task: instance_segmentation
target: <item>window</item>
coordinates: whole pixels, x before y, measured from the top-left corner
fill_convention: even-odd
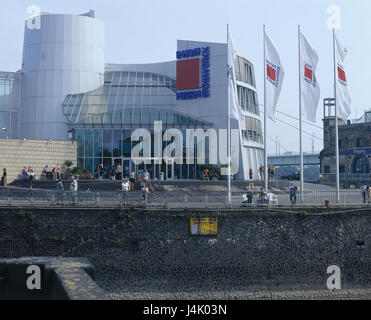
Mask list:
[[[262,129],[260,120],[250,117],[246,117],[245,120],[246,126],[246,130],[243,130],[243,137],[248,140],[256,141],[257,142],[262,143]]]
[[[241,86],[237,86],[237,90],[239,102],[239,104],[242,109],[255,114],[259,116],[259,109],[257,101],[257,97],[256,92],[253,91],[247,88]]]
[[[345,165],[340,165],[339,168],[339,172],[341,173],[345,173]]]
[[[364,137],[362,136],[358,137],[357,136],[356,144],[357,148],[361,148],[364,147]]]
[[[345,148],[345,143],[344,139],[339,139],[339,149],[344,150]]]
[[[368,159],[364,156],[363,156],[356,158],[354,161],[353,169],[353,173],[370,173],[370,165]]]

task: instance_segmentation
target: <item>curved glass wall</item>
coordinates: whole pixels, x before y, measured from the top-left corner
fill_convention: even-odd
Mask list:
[[[16,73],[0,72],[0,139],[5,138],[17,138],[17,130],[18,116],[20,93],[20,81],[21,75]]]
[[[152,158],[152,164],[143,164],[136,167],[131,160],[131,151],[137,143],[131,141],[132,132],[137,128],[147,127],[152,134],[154,121],[161,121],[163,128],[177,128],[182,130],[184,145],[186,141],[186,129],[211,128],[213,124],[186,114],[171,110],[176,103],[176,84],[175,79],[159,74],[144,72],[122,71],[118,72],[106,72],[104,86],[94,91],[82,94],[67,95],[63,104],[64,112],[78,145],[78,166],[87,172],[94,174],[98,165],[103,164],[106,170],[106,178],[109,178],[109,171],[115,165],[122,167],[122,176],[127,177],[131,169],[141,175],[146,168],[150,173],[153,179],[160,179],[163,172],[165,179],[200,179],[204,164],[197,164],[197,158],[194,159],[194,165],[186,164],[186,150],[184,150],[184,165],[174,164],[155,164]],[[154,157],[154,137],[152,137],[152,157]],[[206,166],[208,163],[208,149],[206,149]],[[164,147],[171,142],[164,142]],[[197,148],[197,140],[194,147]]]
[[[253,64],[247,60],[237,55],[235,63],[236,76],[236,80],[247,83],[248,84],[255,88],[256,86],[255,80],[254,69]]]
[[[238,99],[240,106],[243,110],[250,112],[259,116],[260,116],[257,94],[256,92],[248,88],[237,85],[237,89]]]
[[[155,121],[162,121],[164,125],[171,126],[192,127],[194,126],[199,127],[212,125],[207,122],[181,113],[170,110],[176,102],[175,93],[176,83],[174,79],[163,75],[144,72],[137,72],[123,71],[121,72],[108,72],[105,76],[105,83],[103,87],[91,92],[83,94],[68,95],[63,103],[64,113],[70,124],[112,124],[119,125],[140,126],[151,125]]]

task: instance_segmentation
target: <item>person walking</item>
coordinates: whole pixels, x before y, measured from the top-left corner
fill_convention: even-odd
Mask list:
[[[254,193],[252,184],[249,184],[247,194],[247,202],[248,204],[252,204],[253,202],[253,195]]]
[[[253,170],[251,167],[249,170],[249,176],[251,182],[253,179]]]
[[[134,190],[135,182],[135,172],[133,168],[130,173],[129,181],[130,183],[130,190]]]
[[[147,169],[146,169],[144,173],[144,183],[150,188],[153,193],[154,191],[154,190],[150,180],[151,180],[151,178],[150,174]]]
[[[58,179],[57,182],[56,186],[57,194],[57,200],[56,204],[59,205],[63,205],[63,200],[64,188],[62,180]]]
[[[116,180],[116,175],[117,177],[118,173],[116,165],[115,165],[111,168],[110,172],[111,180],[114,181]]]
[[[262,163],[259,168],[259,170],[260,180],[263,181],[264,179],[264,167]]]
[[[72,177],[72,181],[70,185],[70,189],[72,196],[72,205],[74,205],[74,207],[77,203],[77,198],[78,184],[77,179],[74,177]]]
[[[60,172],[61,174],[61,168],[59,164],[57,164],[56,169],[56,178],[57,180],[61,180]]]
[[[97,171],[99,181],[101,182],[103,181],[104,167],[102,164],[99,164]]]
[[[360,188],[362,195],[364,205],[365,204],[367,199],[367,189],[368,185],[367,187],[366,183],[363,183],[363,184]]]
[[[29,167],[28,171],[27,175],[28,173],[28,188],[32,189],[33,185],[34,177],[35,177],[35,173],[34,173],[32,168]]]
[[[257,199],[258,204],[264,204],[265,202],[265,194],[264,189],[262,186],[259,192],[258,199],[258,201]]]
[[[7,188],[7,174],[8,176],[7,169],[5,168],[3,168],[3,173],[1,179],[2,188],[5,189]]]
[[[123,168],[121,164],[119,163],[117,167],[117,172],[116,179],[121,180],[125,178],[127,178],[123,176]]]
[[[141,191],[144,203],[146,204],[148,199],[149,190],[147,185],[144,183],[143,182],[141,189]]]
[[[28,172],[28,170],[26,166],[25,166],[22,171],[22,184],[24,188],[27,188]]]
[[[127,203],[128,201],[128,195],[130,188],[130,184],[128,180],[126,179],[124,179],[121,186],[122,196],[122,201],[123,199],[124,203]]]
[[[366,190],[366,194],[367,204],[369,204],[371,200],[371,190],[370,186],[367,186]]]
[[[290,201],[292,205],[296,204],[297,198],[297,187],[295,186],[291,186],[289,190],[290,194]]]

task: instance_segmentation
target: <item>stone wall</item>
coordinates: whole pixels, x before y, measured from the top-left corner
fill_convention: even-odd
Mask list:
[[[77,166],[77,146],[76,142],[68,141],[52,141],[26,140],[0,139],[0,169],[7,168],[8,174],[8,183],[14,181],[21,172],[24,166],[31,166],[35,173],[37,180],[46,164],[51,168],[55,167],[58,163],[61,167],[65,161],[69,160],[73,161],[73,165]]]
[[[174,280],[178,286],[193,280],[202,283],[212,279],[218,283],[230,286],[259,285],[279,286],[299,284],[318,285],[322,288],[328,276],[326,272],[328,266],[337,265],[342,269],[345,285],[371,285],[371,279],[371,210],[367,207],[344,211],[340,208],[328,213],[319,208],[275,209],[228,210],[217,211],[173,210],[117,209],[107,210],[59,209],[49,212],[34,208],[24,211],[16,209],[3,209],[0,216],[0,257],[11,258],[25,256],[75,256],[88,258],[97,269],[98,284],[107,290],[116,290],[113,286],[129,289],[132,277],[163,277]],[[219,235],[210,237],[190,236],[189,217],[209,217],[218,216]]]
[[[96,239],[105,229],[110,228],[114,225],[119,223],[119,217],[117,211],[112,211],[89,209],[57,209],[53,210],[47,209],[23,209],[13,208],[11,209],[0,209],[0,257],[5,258],[18,258],[26,256],[61,256],[75,247],[80,245],[89,239]]]

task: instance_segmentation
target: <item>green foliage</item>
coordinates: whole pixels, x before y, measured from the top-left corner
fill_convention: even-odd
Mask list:
[[[308,212],[304,210],[300,210],[299,212],[298,210],[298,214],[300,217],[304,217],[308,216]]]
[[[69,160],[66,160],[64,163],[64,164],[66,167],[68,171],[73,165],[73,161]]]

